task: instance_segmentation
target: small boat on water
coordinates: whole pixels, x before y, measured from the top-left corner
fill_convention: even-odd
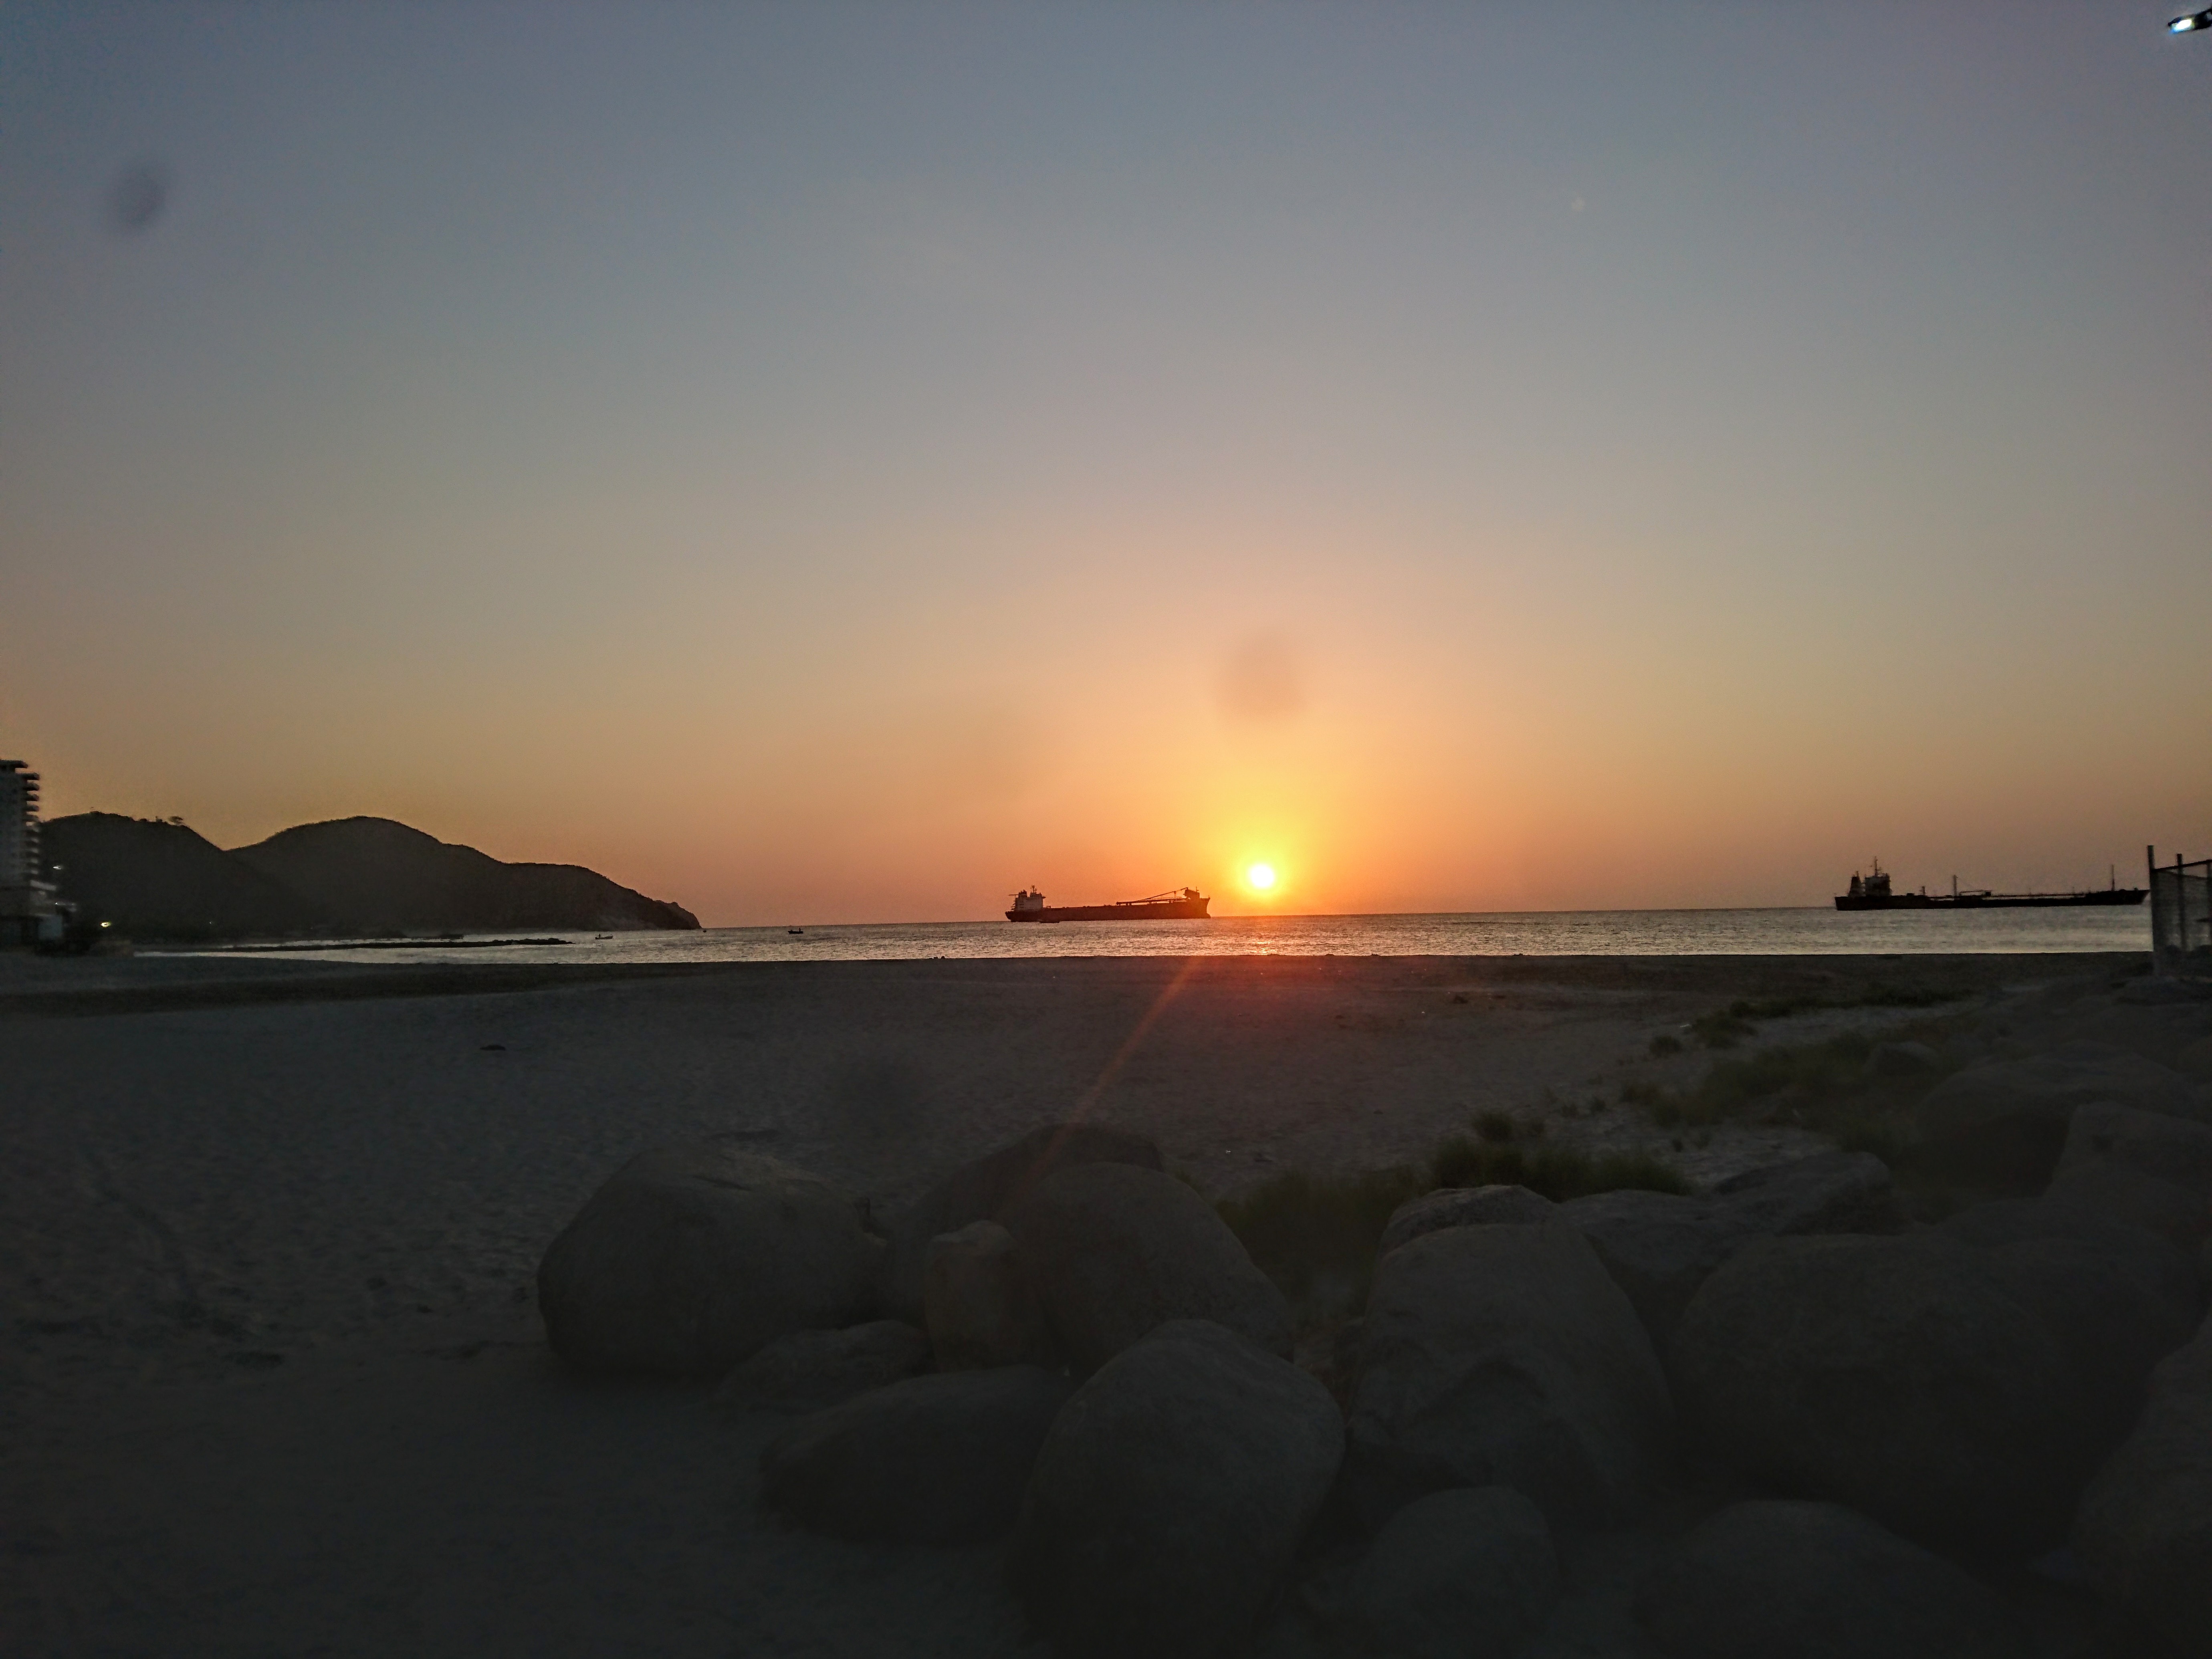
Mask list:
[[[1899,893],[1893,890],[1892,874],[1881,869],[1878,859],[1872,860],[1870,875],[1853,872],[1846,893],[1834,897],[1834,907],[1840,911],[1899,909],[1966,909],[2138,905],[2144,901],[2148,889],[2118,889],[2115,872],[2106,890],[2086,890],[2061,893],[1998,893],[1987,890],[1960,890],[1954,875],[1951,893],[1930,895],[1925,890]]]
[[[1091,906],[1049,907],[1041,890],[1024,889],[1015,896],[1014,906],[1004,914],[1009,921],[1056,922],[1076,921],[1137,921],[1207,919],[1210,899],[1192,887],[1143,898]]]

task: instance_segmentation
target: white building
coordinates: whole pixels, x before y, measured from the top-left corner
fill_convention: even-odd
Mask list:
[[[0,945],[25,945],[60,937],[62,923],[52,885],[44,880],[40,852],[38,809],[40,777],[20,761],[0,759]]]

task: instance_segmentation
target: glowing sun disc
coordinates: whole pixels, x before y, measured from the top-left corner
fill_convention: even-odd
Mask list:
[[[1276,872],[1271,866],[1264,863],[1255,863],[1246,871],[1246,879],[1253,888],[1264,890],[1273,887],[1277,880]]]

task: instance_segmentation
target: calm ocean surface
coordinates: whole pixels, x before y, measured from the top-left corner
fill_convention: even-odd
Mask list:
[[[284,954],[331,960],[437,963],[496,960],[647,963],[1153,955],[1656,955],[2008,952],[2148,951],[2148,906],[1972,913],[1840,913],[1830,908],[1218,918],[1204,921],[1038,924],[974,922],[808,926],[798,934],[781,927],[719,928],[690,933],[626,933],[596,940],[589,930],[568,933],[562,945],[467,949],[432,943],[369,951],[313,947]]]

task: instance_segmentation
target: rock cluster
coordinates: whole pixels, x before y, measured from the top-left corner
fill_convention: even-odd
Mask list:
[[[1315,1653],[1381,1659],[1607,1651],[1696,1659],[1787,1654],[1821,1659],[2026,1659],[2034,1632],[2009,1589],[2039,1559],[2087,1577],[2126,1651],[2212,1652],[2212,1325],[2204,1322],[2212,1135],[2192,1085],[2142,1055],[2078,1044],[1960,1071],[1929,1093],[1922,1121],[1938,1155],[2002,1195],[1911,1227],[1878,1159],[1837,1152],[1747,1173],[1693,1197],[1623,1191],[1556,1204],[1516,1187],[1431,1193],[1390,1218],[1364,1315],[1336,1343],[1331,1390],[1293,1362],[1291,1309],[1208,1203],[1163,1170],[1156,1147],[1115,1132],[1057,1125],[955,1172],[875,1238],[853,1200],[793,1169],[714,1143],[641,1156],[612,1178],[549,1249],[539,1279],[550,1340],[583,1368],[722,1379],[718,1407],[799,1413],[761,1451],[763,1499],[799,1525],[850,1540],[934,1546],[1005,1539],[1008,1581],[1049,1651],[1064,1657]],[[1642,1539],[1607,1647],[1584,1630],[1594,1539]],[[1881,1062],[1897,1073],[1935,1064],[1911,1054]]]

